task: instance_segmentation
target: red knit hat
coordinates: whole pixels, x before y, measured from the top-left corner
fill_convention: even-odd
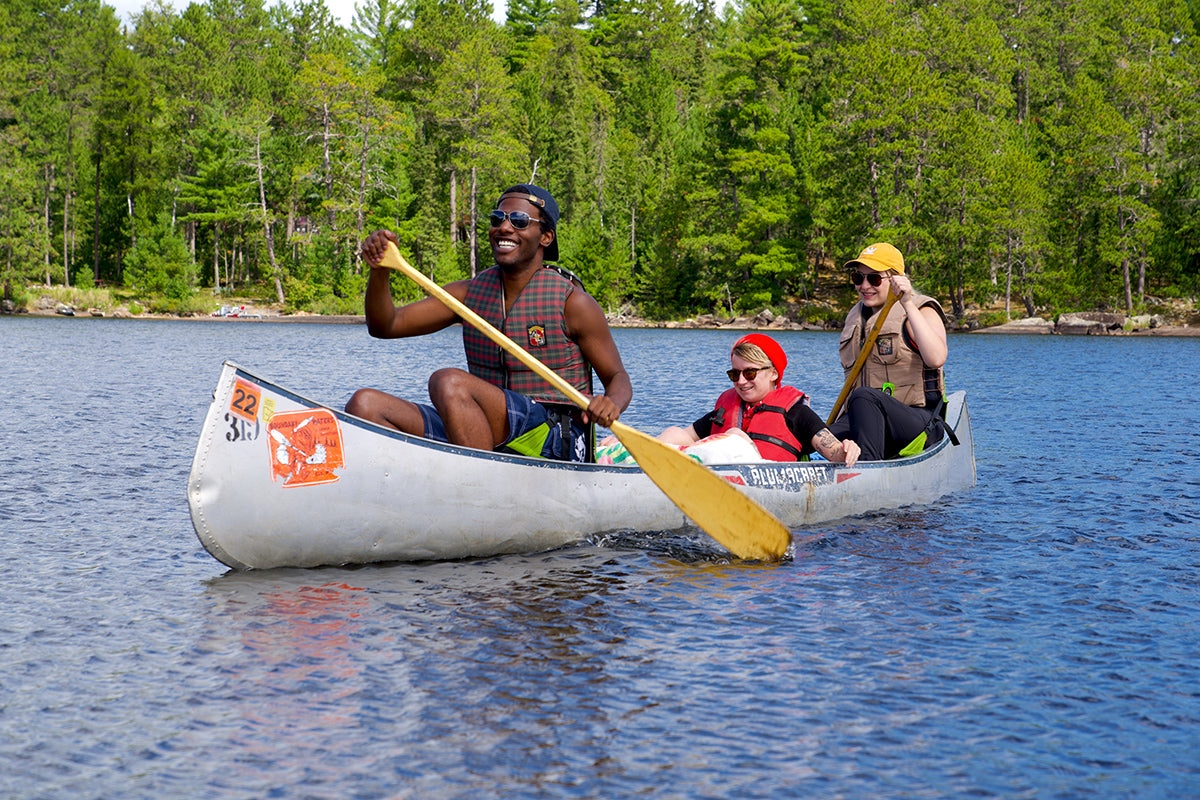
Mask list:
[[[783,373],[787,365],[787,358],[782,348],[773,338],[761,333],[752,333],[742,337],[735,343],[734,347],[744,343],[755,345],[761,349],[767,356],[777,373],[776,388],[781,385]]]

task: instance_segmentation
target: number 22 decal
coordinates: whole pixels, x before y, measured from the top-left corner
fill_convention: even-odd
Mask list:
[[[240,379],[235,382],[228,412],[224,415],[231,428],[226,432],[226,439],[231,442],[257,439],[259,434],[259,408],[261,404],[261,393],[259,388]]]
[[[229,410],[252,422],[257,422],[260,399],[260,389],[238,379],[235,384]]]

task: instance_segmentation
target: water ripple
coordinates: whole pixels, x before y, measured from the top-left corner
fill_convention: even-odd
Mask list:
[[[0,797],[122,798],[829,797],[1128,797],[1193,795],[1200,728],[1200,477],[1186,466],[1200,448],[1200,412],[1176,377],[1198,361],[1200,341],[953,337],[953,381],[970,388],[980,485],[928,508],[910,508],[817,526],[777,565],[733,563],[702,534],[690,529],[653,536],[620,533],[551,553],[448,563],[230,573],[203,552],[192,531],[183,492],[197,433],[222,358],[236,359],[335,404],[368,376],[406,396],[420,396],[425,380],[411,365],[456,363],[462,348],[454,331],[417,342],[373,343],[359,327],[0,319],[0,379],[11,395],[0,461],[3,616],[0,620]],[[679,376],[696,375],[694,396],[715,396],[731,337],[724,332],[621,331],[618,339],[628,359],[638,394],[628,420],[649,430],[700,415]],[[841,388],[833,335],[788,333],[779,336],[820,409]],[[1163,387],[1154,407],[1132,402],[1112,363],[1137,363],[1146,384]],[[1170,409],[1178,434],[1160,436],[1162,408]],[[72,380],[45,381],[47,363]]]

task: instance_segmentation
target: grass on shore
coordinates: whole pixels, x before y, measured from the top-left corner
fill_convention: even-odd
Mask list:
[[[108,312],[124,310],[135,316],[145,313],[189,316],[194,315],[207,315],[222,305],[248,305],[258,302],[253,299],[217,294],[208,289],[200,289],[190,297],[180,300],[159,296],[145,296],[128,289],[104,287],[80,287],[32,285],[27,287],[24,296],[13,297],[16,304],[27,308],[50,309],[60,306],[67,306],[77,310],[98,310]]]

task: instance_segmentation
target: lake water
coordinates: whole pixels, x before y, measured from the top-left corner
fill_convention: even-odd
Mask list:
[[[1,318],[0,323],[0,545],[0,798],[861,798],[870,797],[1127,798],[1200,796],[1200,415],[1195,386],[1200,339],[953,336],[947,383],[969,390],[979,485],[935,504],[822,525],[819,538],[779,565],[739,564],[686,542],[595,542],[548,553],[448,563],[236,573],[204,552],[192,531],[184,491],[191,458],[222,360],[229,359],[326,404],[339,406],[362,384],[420,399],[431,370],[463,361],[456,331],[407,342],[372,341],[360,325]],[[624,330],[616,333],[637,393],[624,421],[650,431],[696,418],[728,383],[723,374],[735,332]],[[791,362],[786,375],[826,414],[841,385],[834,333],[779,334]]]

